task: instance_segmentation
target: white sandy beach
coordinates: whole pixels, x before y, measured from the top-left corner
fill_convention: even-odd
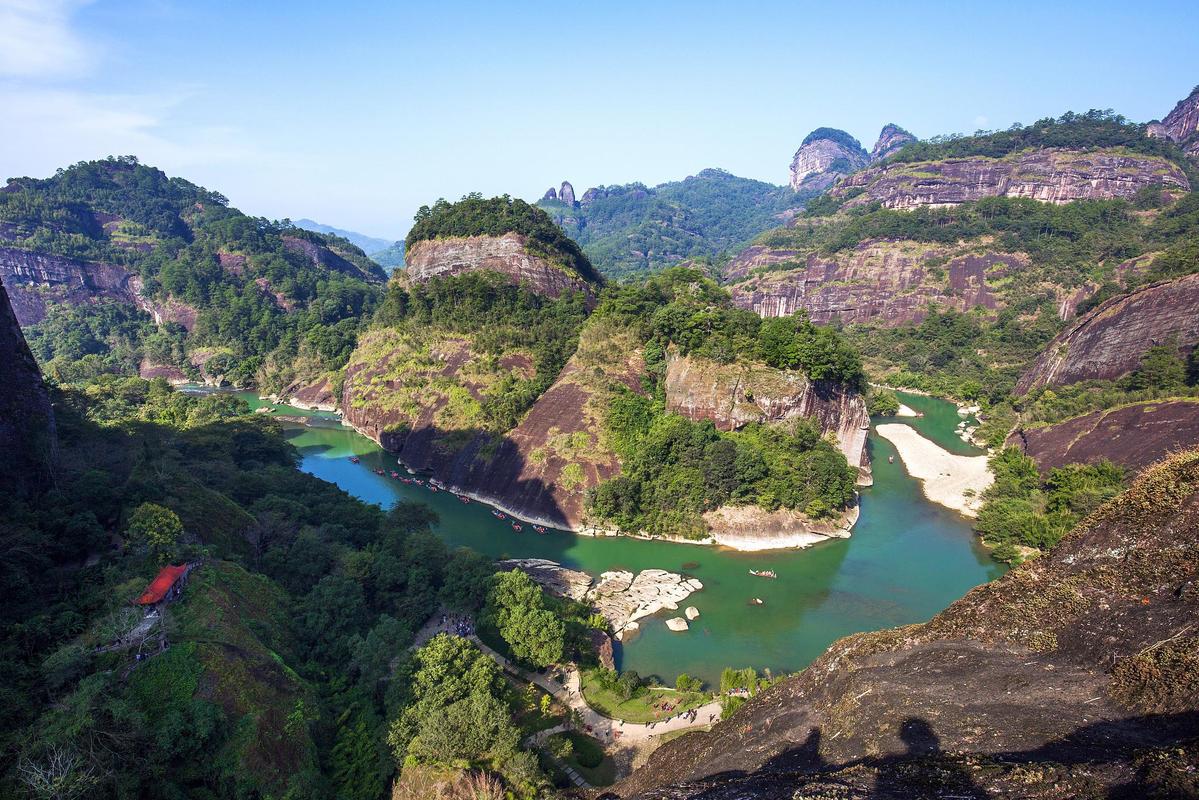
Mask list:
[[[900,403],[896,416],[901,417],[916,417],[919,415],[915,410],[904,404]]]
[[[894,444],[908,473],[921,481],[925,495],[931,501],[955,510],[969,517],[976,517],[983,491],[991,485],[993,477],[987,466],[987,455],[965,456],[952,454],[922,436],[908,425],[891,423],[877,426],[876,433]],[[973,489],[972,497],[965,494]]]

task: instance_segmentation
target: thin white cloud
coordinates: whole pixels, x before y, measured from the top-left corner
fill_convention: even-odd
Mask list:
[[[235,128],[219,126],[198,126],[172,122],[172,115],[187,96],[167,97],[144,95],[100,95],[68,89],[34,89],[0,85],[0,135],[6,146],[0,152],[0,174],[11,176],[22,174],[44,174],[77,161],[111,155],[135,154],[147,163],[174,170],[259,158],[254,149]]]
[[[77,9],[86,4],[86,0],[0,0],[0,76],[28,78],[55,77],[77,75],[87,71],[94,61],[94,49],[71,28],[71,17]]]

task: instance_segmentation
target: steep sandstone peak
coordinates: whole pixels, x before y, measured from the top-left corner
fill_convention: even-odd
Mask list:
[[[541,199],[541,202],[556,202],[558,198],[557,190],[552,186],[546,190]]]
[[[567,205],[572,206],[576,203],[575,193],[572,184],[567,181],[563,181],[558,192],[558,197],[559,201]]]
[[[909,132],[893,123],[887,123],[882,129],[875,145],[870,154],[870,162],[876,162],[896,152],[908,143],[917,141],[916,137]]]
[[[1160,122],[1151,123],[1148,132],[1150,136],[1166,138],[1178,143],[1186,145],[1187,152],[1193,155],[1199,155],[1199,86],[1196,86],[1188,96],[1177,103],[1173,110]]]
[[[51,487],[57,445],[54,415],[38,365],[28,347],[9,302],[5,287],[0,282],[0,384],[4,387],[0,394],[0,453],[4,454],[0,467],[0,495],[19,494]]]
[[[864,166],[869,162],[869,156],[858,141],[846,132],[836,129],[821,127],[806,136],[793,158],[790,169],[790,186],[795,191],[806,189],[819,191],[828,187],[840,177]]]

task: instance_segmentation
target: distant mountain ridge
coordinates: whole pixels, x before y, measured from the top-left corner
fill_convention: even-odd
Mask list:
[[[307,218],[293,220],[292,224],[296,227],[315,232],[335,235],[347,240],[369,255],[388,249],[395,243],[383,238],[375,237],[349,230],[323,224]]]

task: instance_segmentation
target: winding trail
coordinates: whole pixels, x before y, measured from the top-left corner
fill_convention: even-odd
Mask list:
[[[684,729],[705,727],[720,720],[722,711],[719,701],[712,701],[690,712],[652,723],[635,723],[608,718],[588,705],[581,691],[581,680],[579,670],[572,668],[568,671],[565,683],[557,683],[547,676],[527,671],[511,662],[504,656],[489,647],[475,636],[471,634],[470,639],[485,653],[508,672],[527,682],[531,682],[544,690],[565,706],[578,711],[585,731],[607,744],[643,742],[665,733]]]

